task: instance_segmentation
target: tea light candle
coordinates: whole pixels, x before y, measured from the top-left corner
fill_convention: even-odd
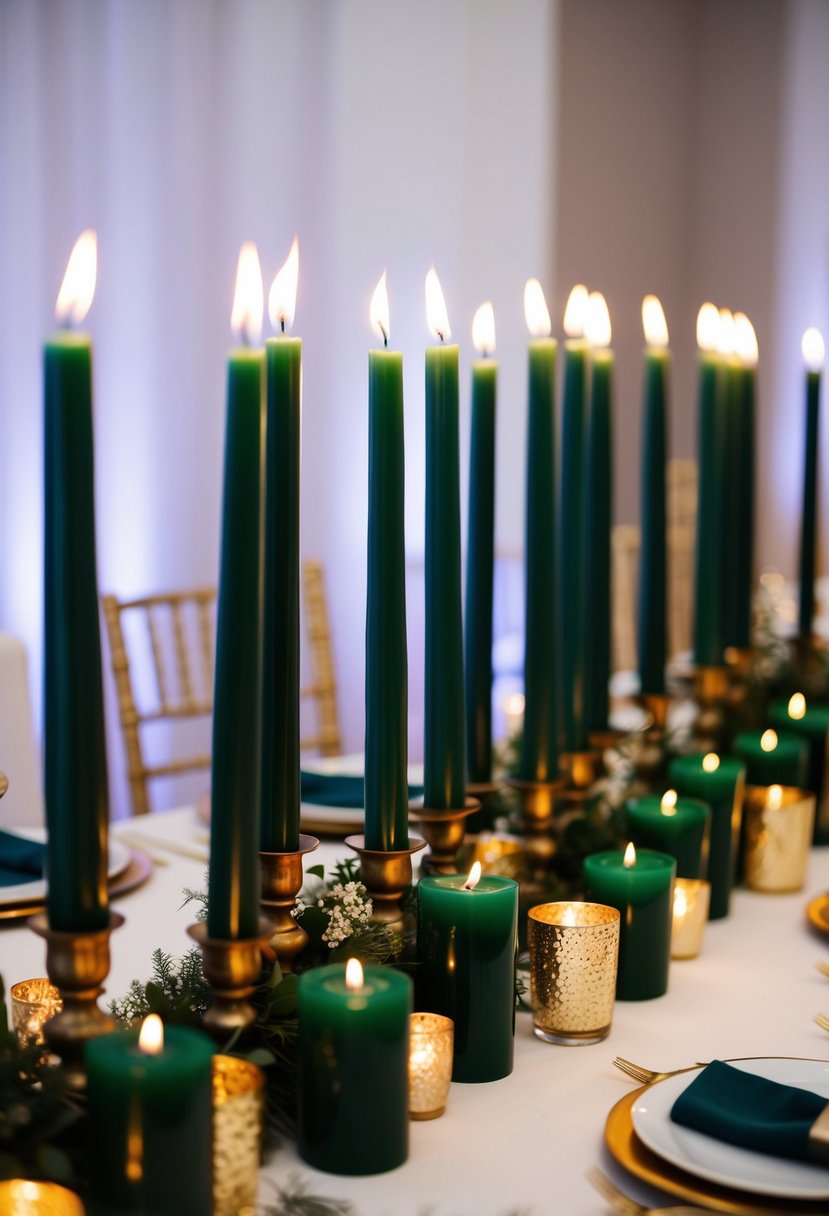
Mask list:
[[[750,785],[765,786],[777,783],[795,786],[803,784],[806,778],[808,747],[806,741],[793,734],[779,734],[775,729],[768,729],[762,732],[743,732],[736,737],[733,747],[734,753],[746,765],[746,783]]]
[[[829,800],[826,789],[826,754],[829,743],[829,706],[808,703],[803,693],[795,692],[787,702],[772,703],[770,715],[772,725],[790,732],[805,740],[809,748],[806,786],[815,793],[817,800],[814,833],[814,843],[829,843]]]
[[[260,1068],[246,1060],[226,1055],[216,1055],[213,1059],[212,1081],[213,1091],[213,1147],[212,1151],[213,1199],[212,1216],[236,1216],[245,1209],[255,1210],[258,1189],[264,1101],[264,1074]]]
[[[430,1013],[413,1013],[410,1018],[409,1089],[409,1113],[412,1120],[428,1120],[444,1114],[451,1081],[453,1058],[454,1026],[452,1020],[441,1015]]]
[[[688,959],[696,957],[701,949],[705,926],[709,915],[710,893],[710,884],[704,880],[693,878],[677,878],[674,890],[672,914],[671,959]]]
[[[813,831],[815,809],[815,795],[810,791],[776,784],[769,787],[751,787],[746,791],[745,810],[745,883],[751,890],[776,893],[800,891],[804,885]]]
[[[0,1182],[0,1210],[6,1216],[84,1216],[84,1205],[73,1191],[53,1183],[19,1179]]]
[[[742,761],[732,758],[722,758],[715,753],[697,754],[675,757],[669,765],[668,779],[681,796],[685,795],[707,802],[712,812],[708,871],[707,877],[711,884],[710,919],[718,919],[728,915],[731,890],[734,884],[738,851],[745,784],[745,767]]]
[[[679,799],[676,790],[668,790],[661,797],[649,796],[629,800],[626,805],[630,836],[636,847],[653,848],[676,858],[678,877],[699,878],[707,872],[708,862],[711,810],[706,803],[691,799]]]
[[[619,947],[620,912],[615,908],[593,903],[557,902],[534,907],[529,910],[528,935],[534,1035],[544,1041],[564,1045],[596,1043],[606,1038],[610,1030],[615,993]]]
[[[23,1046],[32,1039],[37,1046],[44,1042],[43,1027],[46,1021],[62,1011],[63,1005],[60,991],[44,977],[16,982],[11,988],[12,1024],[19,1043]]]
[[[621,913],[619,956],[616,996],[623,1000],[643,1000],[663,995],[667,991],[672,919],[672,889],[676,871],[675,859],[663,853],[645,849],[637,850],[630,842],[626,849],[601,852],[584,858],[584,873],[586,894],[589,900],[615,907]]]

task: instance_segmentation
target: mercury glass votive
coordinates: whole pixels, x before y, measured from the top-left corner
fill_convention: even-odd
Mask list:
[[[427,1120],[439,1117],[444,1112],[449,1091],[453,1064],[454,1026],[452,1019],[438,1014],[420,1012],[410,1015],[409,1088],[409,1115],[412,1120]]]
[[[778,893],[799,891],[804,886],[809,853],[813,838],[816,798],[812,791],[789,786],[748,786],[745,803],[745,844],[744,867],[746,886],[756,891]]]
[[[709,882],[699,879],[677,878],[675,882],[673,900],[671,946],[671,958],[681,960],[695,958],[700,953],[705,927],[708,919],[711,887]]]
[[[5,1216],[84,1216],[84,1207],[78,1196],[73,1192],[57,1184],[28,1180],[14,1179],[0,1182],[0,1211]]]
[[[543,1041],[565,1045],[580,1045],[598,1042],[606,1038],[610,1030],[616,986],[621,913],[616,909],[602,904],[566,901],[535,906],[529,910],[528,940],[530,956],[530,979],[534,1034]]]
[[[17,982],[11,987],[12,1023],[16,1036],[21,1045],[30,1040],[39,1045],[44,1042],[43,1027],[44,1023],[63,1009],[63,1003],[59,990],[46,978],[36,978]]]
[[[248,1207],[252,1212],[256,1206],[261,1149],[264,1096],[264,1076],[260,1068],[245,1060],[225,1055],[216,1055],[213,1060],[213,1216],[234,1216]]]

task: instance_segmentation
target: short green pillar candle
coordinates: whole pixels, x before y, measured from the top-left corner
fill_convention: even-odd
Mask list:
[[[765,731],[743,732],[737,736],[733,745],[734,754],[746,765],[746,784],[751,785],[767,786],[775,784],[797,787],[804,787],[807,777],[808,743],[793,733],[778,734],[777,730],[769,729]]]
[[[626,850],[611,850],[594,854],[583,859],[586,899],[619,909],[620,915],[620,938],[617,980],[617,998],[621,1000],[644,1000],[661,996],[667,991],[672,923],[673,885],[676,872],[676,860],[666,854],[648,849],[635,850],[631,844]]]
[[[687,798],[679,799],[675,790],[668,790],[662,797],[648,796],[629,800],[626,805],[630,837],[637,849],[646,848],[657,850],[674,857],[677,863],[677,876],[685,878],[703,878],[707,874],[710,839],[711,809],[705,802]]]
[[[819,844],[829,843],[829,797],[827,793],[827,770],[826,759],[829,746],[829,706],[809,703],[801,692],[795,692],[788,702],[774,702],[770,710],[771,724],[792,733],[807,742],[808,748],[807,775],[806,786],[815,793],[817,800],[814,833],[814,843]]]
[[[719,919],[728,915],[731,890],[735,881],[740,835],[745,782],[745,767],[742,761],[732,758],[720,758],[716,753],[698,754],[675,757],[669,767],[668,779],[679,795],[700,799],[711,807],[712,813],[708,876],[711,887],[709,919]]]
[[[382,1173],[403,1164],[408,1156],[408,1098],[409,1018],[412,1008],[412,980],[392,967],[368,966],[364,970],[354,958],[348,964],[317,967],[300,975],[298,1005],[299,1035],[299,1092],[298,1153],[312,1167],[334,1174],[359,1175]]]
[[[518,886],[514,880],[497,876],[484,876],[473,887],[474,874],[468,879],[462,875],[422,877],[418,885],[418,949],[417,1008],[451,1017],[455,1024],[453,1081],[490,1082],[509,1075],[513,1066],[515,1005],[515,961],[517,938]]]

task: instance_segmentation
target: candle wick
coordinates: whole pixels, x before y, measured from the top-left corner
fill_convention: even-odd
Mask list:
[[[284,335],[285,331],[285,319],[284,315],[280,317],[280,321],[281,331]]]
[[[383,324],[378,322],[378,327],[380,330],[383,340],[385,350],[388,348],[388,334],[386,329]]]
[[[443,343],[445,339],[443,334],[439,329],[437,332],[440,342]]]

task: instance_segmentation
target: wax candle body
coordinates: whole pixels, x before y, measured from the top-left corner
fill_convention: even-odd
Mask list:
[[[485,1082],[499,1079],[512,1072],[514,1041],[514,980],[517,931],[518,885],[513,879],[485,875],[473,890],[464,889],[465,877],[461,875],[423,877],[418,885],[418,944],[417,1007],[452,1018],[455,1024],[454,1081]]]
[[[751,627],[754,551],[755,480],[754,476],[756,368],[739,366],[732,374],[729,427],[730,437],[728,466],[725,472],[726,484],[731,487],[730,524],[723,569],[731,587],[729,616],[725,620],[724,645],[744,649],[751,645]]]
[[[738,529],[740,524],[739,497],[741,490],[742,455],[740,448],[741,367],[735,357],[724,361],[721,369],[719,409],[722,441],[721,461],[723,505],[723,534],[720,552],[721,567],[720,586],[721,612],[721,634],[724,647],[735,645],[737,595],[739,574],[737,553],[742,542]]]
[[[648,348],[645,354],[645,377],[642,431],[642,467],[641,550],[639,572],[637,622],[637,650],[641,693],[661,696],[665,691],[665,669],[667,654],[667,613],[666,472],[667,430],[666,406],[669,357],[666,349]]]
[[[44,555],[44,678],[45,796],[48,831],[47,854],[47,909],[52,930],[95,931],[108,924],[107,867],[108,801],[95,547],[91,342],[86,335],[66,333],[49,340],[44,349]]]
[[[529,384],[525,526],[525,709],[520,761],[520,776],[528,781],[555,782],[559,778],[558,737],[555,684],[556,679],[555,476],[555,401],[554,394],[556,343],[551,339],[535,339],[529,345]]]
[[[594,902],[617,908],[621,916],[616,998],[623,1000],[642,1000],[662,996],[667,990],[671,940],[673,885],[677,865],[673,858],[659,852],[643,849],[637,852],[634,864],[626,868],[622,850],[612,850],[590,855],[583,860],[586,897]]]
[[[183,1027],[166,1027],[164,1047],[156,1056],[139,1050],[137,1031],[120,1032],[93,1039],[86,1048],[90,1145],[94,1145],[94,1168],[90,1170],[91,1212],[96,1216],[150,1216],[204,1216],[212,1210],[211,1141],[212,1114],[211,1041],[199,1031]]]
[[[770,720],[773,726],[791,733],[808,742],[808,751],[806,787],[814,792],[817,800],[814,831],[814,843],[819,844],[829,843],[829,799],[826,788],[827,780],[826,758],[829,745],[829,706],[809,703],[803,716],[797,719],[790,715],[787,702],[775,702],[770,709]]]
[[[468,775],[471,782],[480,783],[490,782],[492,774],[492,629],[493,607],[495,450],[497,364],[492,359],[482,359],[473,363],[466,596],[465,637],[466,722]]]
[[[798,786],[805,784],[807,775],[808,745],[806,741],[793,734],[778,734],[776,746],[770,750],[764,750],[760,743],[765,732],[743,732],[736,737],[733,746],[734,753],[746,766],[746,784],[764,786],[775,784]]]
[[[262,767],[260,848],[266,852],[296,851],[299,844],[300,773],[299,744],[299,659],[300,645],[299,600],[300,590],[299,525],[301,398],[301,340],[282,336],[266,341],[266,400],[264,633],[263,638]]]
[[[642,847],[660,851],[675,858],[677,865],[677,876],[688,878],[703,878],[707,875],[711,816],[710,806],[703,802],[686,798],[677,800],[674,806],[664,810],[661,796],[647,796],[627,801],[626,806],[630,837],[638,850]]]
[[[409,1021],[412,1005],[412,983],[408,976],[390,967],[366,966],[362,988],[350,991],[345,985],[345,966],[330,965],[303,972],[299,982],[299,1097],[298,1148],[301,1158],[314,1167],[332,1173],[355,1175],[381,1173],[401,1165],[408,1156],[408,1096]]]
[[[465,798],[465,740],[463,650],[461,592],[458,403],[458,346],[437,345],[426,349],[426,495],[425,582],[426,602],[425,647],[426,654],[425,691],[424,806],[431,809],[463,808]]]
[[[228,385],[213,727],[208,931],[212,938],[229,939],[255,936],[258,928],[259,880],[258,854],[260,754],[262,589],[262,556],[260,519],[261,487],[262,380],[263,366],[261,351],[234,350],[228,363]]]
[[[559,577],[562,645],[561,654],[563,735],[565,750],[570,753],[586,751],[588,744],[585,697],[586,655],[587,641],[585,547],[585,399],[587,360],[587,343],[572,338],[566,342],[562,415],[562,434],[559,536]]]
[[[586,570],[587,577],[586,606],[589,629],[587,653],[587,674],[585,692],[588,731],[602,732],[608,729],[610,661],[611,575],[610,570],[612,501],[611,410],[613,370],[613,355],[608,349],[598,349],[593,353],[587,453]]]
[[[731,891],[735,880],[740,834],[745,782],[745,767],[742,762],[733,758],[721,758],[719,766],[713,771],[706,771],[703,765],[703,754],[674,757],[669,767],[668,780],[680,795],[701,800],[710,805],[712,813],[708,879],[711,884],[710,919],[718,919],[728,915]]]
[[[723,526],[722,411],[718,408],[719,358],[704,351],[699,362],[698,437],[698,465],[699,469],[694,616],[694,660],[697,666],[717,667],[723,664],[721,583],[722,579]]]
[[[806,375],[806,408],[803,487],[799,569],[800,577],[799,630],[801,638],[810,638],[812,633],[814,610],[814,587],[817,527],[817,508],[818,490],[817,469],[819,434],[820,372],[809,370]]]

